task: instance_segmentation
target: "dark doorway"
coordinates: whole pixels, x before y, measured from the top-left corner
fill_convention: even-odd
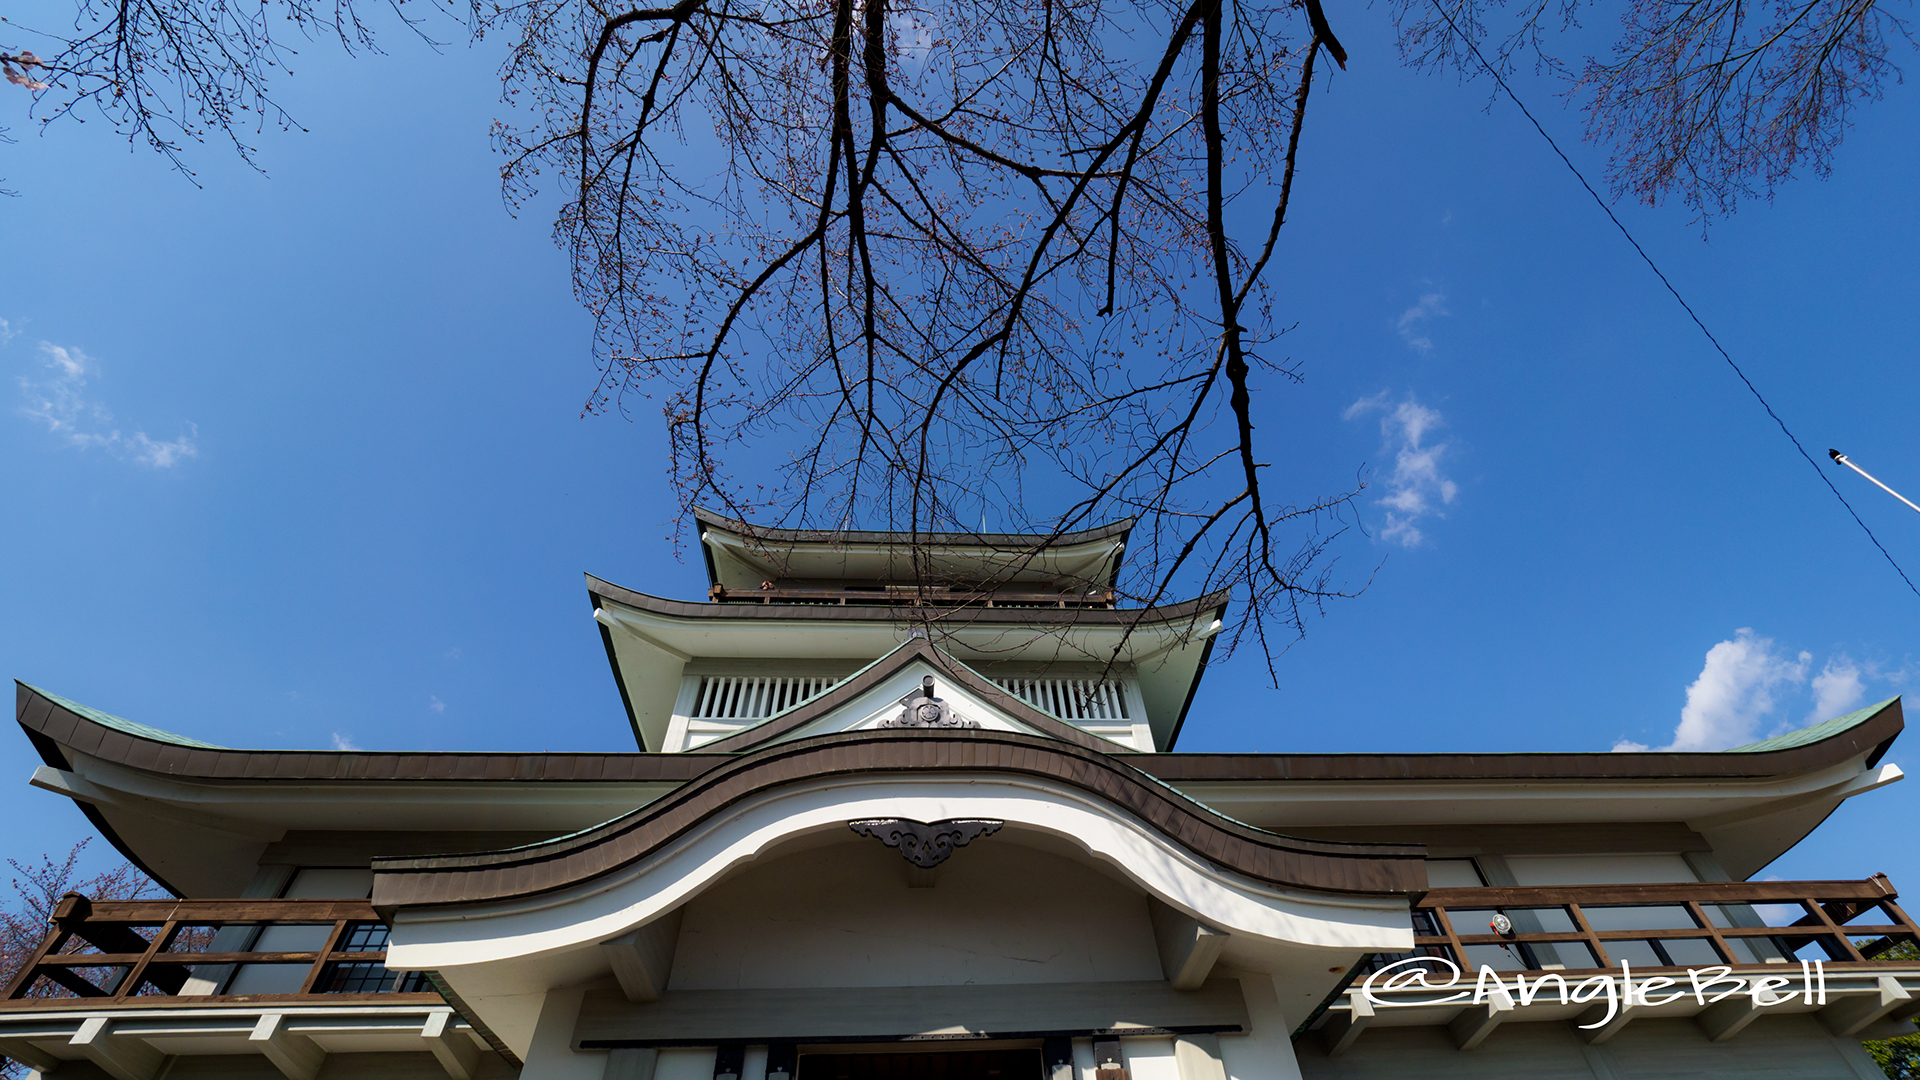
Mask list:
[[[1039,1049],[836,1054],[802,1054],[799,1059],[797,1080],[1042,1080],[1042,1055]]]

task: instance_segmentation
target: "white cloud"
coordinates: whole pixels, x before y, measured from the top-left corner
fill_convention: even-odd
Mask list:
[[[1807,717],[1807,723],[1817,723],[1843,715],[1854,708],[1866,696],[1862,668],[1842,653],[1827,660],[1819,673],[1813,677],[1811,684],[1815,704]]]
[[[935,41],[935,25],[926,17],[928,13],[924,11],[903,12],[890,8],[887,14],[887,21],[893,48],[904,54],[910,62],[917,64],[925,60]]]
[[[18,331],[14,330],[6,319],[0,317],[0,345],[4,345],[17,335]]]
[[[1446,424],[1441,413],[1418,403],[1411,394],[1397,404],[1390,404],[1389,393],[1385,391],[1357,401],[1345,410],[1342,418],[1349,420],[1374,412],[1382,412],[1381,431],[1387,448],[1395,453],[1394,469],[1385,481],[1386,493],[1378,502],[1387,509],[1386,522],[1381,531],[1382,538],[1409,548],[1417,546],[1426,538],[1417,523],[1428,515],[1441,516],[1440,507],[1453,503],[1459,486],[1441,471],[1441,459],[1451,445],[1450,441],[1429,441],[1431,435]]]
[[[98,361],[78,348],[40,342],[43,374],[38,379],[22,375],[17,381],[23,397],[19,412],[46,425],[49,432],[66,444],[83,449],[98,448],[116,457],[149,467],[166,469],[197,455],[197,426],[187,422],[186,433],[172,440],[156,440],[140,430],[128,436],[113,425],[113,416],[103,403],[87,394],[88,382],[98,374]],[[0,345],[14,333],[0,320]]]
[[[1718,643],[1707,651],[1702,671],[1686,692],[1687,699],[1671,743],[1658,749],[1666,751],[1717,751],[1757,740],[1762,722],[1776,708],[1776,691],[1806,682],[1812,655],[1806,651],[1790,657],[1778,649],[1773,639],[1757,636],[1751,628],[1739,628],[1733,638]],[[1623,740],[1614,746],[1615,751],[1645,751],[1648,746]]]
[[[333,749],[337,751],[357,751],[363,749],[352,742],[350,736],[335,731],[331,736]]]
[[[1434,343],[1423,331],[1423,325],[1430,319],[1450,314],[1446,308],[1444,295],[1438,293],[1430,293],[1421,296],[1418,302],[1404,311],[1397,320],[1397,330],[1409,347],[1423,354],[1431,352]]]
[[[443,714],[446,708],[445,704],[436,695],[430,695],[428,708],[437,714]]]

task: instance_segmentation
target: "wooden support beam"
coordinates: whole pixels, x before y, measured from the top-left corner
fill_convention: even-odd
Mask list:
[[[1191,1034],[1177,1037],[1175,1041],[1175,1059],[1179,1080],[1228,1080],[1217,1036],[1206,1034]]]
[[[1840,996],[1818,1012],[1819,1019],[1835,1036],[1846,1037],[1853,1036],[1882,1018],[1914,1003],[1913,995],[1904,989],[1897,978],[1883,975],[1877,979],[1874,991]]]
[[[1482,1004],[1469,1005],[1449,1023],[1449,1034],[1457,1048],[1463,1051],[1476,1049],[1506,1020],[1511,1018],[1515,1005],[1510,995],[1503,990],[1495,990]]]
[[[62,1064],[61,1059],[49,1053],[26,1039],[0,1039],[0,1053],[32,1070],[43,1074],[54,1072]]]
[[[96,1016],[85,1019],[68,1043],[115,1080],[153,1080],[164,1060],[164,1056],[141,1039],[113,1035],[110,1029],[110,1021],[107,1017]]]
[[[1347,1052],[1366,1028],[1371,1025],[1375,1017],[1375,1011],[1370,1001],[1360,992],[1348,992],[1348,1011],[1330,1011],[1320,1033],[1327,1057],[1337,1057]]]
[[[1731,1039],[1760,1016],[1764,1010],[1755,1003],[1751,996],[1744,994],[1735,994],[1710,1005],[1694,1017],[1696,1025],[1714,1042],[1724,1042]]]
[[[472,1080],[479,1065],[479,1049],[468,1034],[453,1027],[454,1014],[451,1009],[432,1011],[424,1024],[421,1033],[429,1049],[452,1080]]]
[[[611,1051],[603,1074],[603,1080],[653,1080],[658,1052],[655,1048],[624,1048]]]
[[[1585,1029],[1584,1025],[1596,1023],[1606,1015],[1607,1005],[1601,1002],[1588,1009],[1574,1020],[1577,1032],[1589,1045],[1600,1045],[1612,1039],[1641,1012],[1641,1006],[1622,1003],[1616,1011],[1612,1019],[1602,1027]]]
[[[1149,899],[1150,914],[1165,977],[1176,989],[1189,990],[1202,987],[1225,946],[1228,936],[1226,932],[1206,924],[1157,900]]]
[[[652,1002],[660,1000],[670,974],[678,939],[683,909],[675,910],[626,934],[603,943],[601,947],[627,999],[634,1002]]]
[[[326,1053],[306,1037],[287,1030],[285,1013],[270,1012],[262,1015],[249,1035],[249,1044],[268,1059],[288,1080],[314,1080],[326,1059]]]
[[[76,971],[60,966],[49,966],[43,965],[37,968],[38,975],[42,975],[82,998],[101,998],[110,996],[109,992],[95,985]]]

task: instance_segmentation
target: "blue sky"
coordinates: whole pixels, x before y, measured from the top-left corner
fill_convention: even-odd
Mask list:
[[[34,133],[20,93],[0,94],[0,119],[20,140],[0,149],[10,256],[0,275],[0,499],[0,671],[98,708],[228,746],[396,749],[619,749],[631,744],[579,576],[583,570],[657,594],[696,598],[703,584],[665,485],[658,413],[580,418],[596,371],[545,205],[504,210],[488,139],[500,42],[435,51],[390,35],[391,55],[349,60],[310,46],[287,97],[307,132],[262,134],[262,177],[214,146],[195,151],[199,188],[94,124]],[[1281,660],[1278,690],[1251,654],[1210,673],[1182,739],[1188,750],[1605,750],[1622,741],[1668,746],[1687,713],[1687,740],[1745,741],[1904,691],[1915,672],[1920,599],[1906,589],[1532,130],[1486,89],[1399,68],[1382,9],[1355,9],[1338,28],[1355,59],[1314,101],[1293,220],[1272,274],[1303,386],[1271,382],[1256,404],[1269,451],[1304,492],[1334,490],[1368,467],[1367,535],[1348,536],[1340,565],[1365,594],[1333,606]],[[1680,209],[1618,211],[1817,456],[1836,445],[1895,486],[1920,492],[1912,335],[1920,293],[1916,95],[1902,87],[1860,115],[1829,180],[1803,179],[1713,228],[1705,240]],[[1848,805],[1770,875],[1920,879],[1920,861],[1886,824],[1914,821],[1920,786],[1904,782]],[[25,784],[36,758],[17,733],[1,758],[0,810],[14,826],[0,853],[23,859],[86,835],[77,810]],[[1920,518],[1847,473],[1835,479],[1909,573],[1920,572]],[[1544,85],[1520,88],[1591,174],[1599,162]],[[1915,761],[1916,734],[1889,759]]]

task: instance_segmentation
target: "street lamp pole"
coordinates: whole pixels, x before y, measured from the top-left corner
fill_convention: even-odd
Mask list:
[[[1851,469],[1917,512],[1920,512],[1920,506],[1909,500],[1893,489],[1880,481],[1853,462],[1845,455],[1835,449],[1830,449],[1829,454],[1834,461]]]

